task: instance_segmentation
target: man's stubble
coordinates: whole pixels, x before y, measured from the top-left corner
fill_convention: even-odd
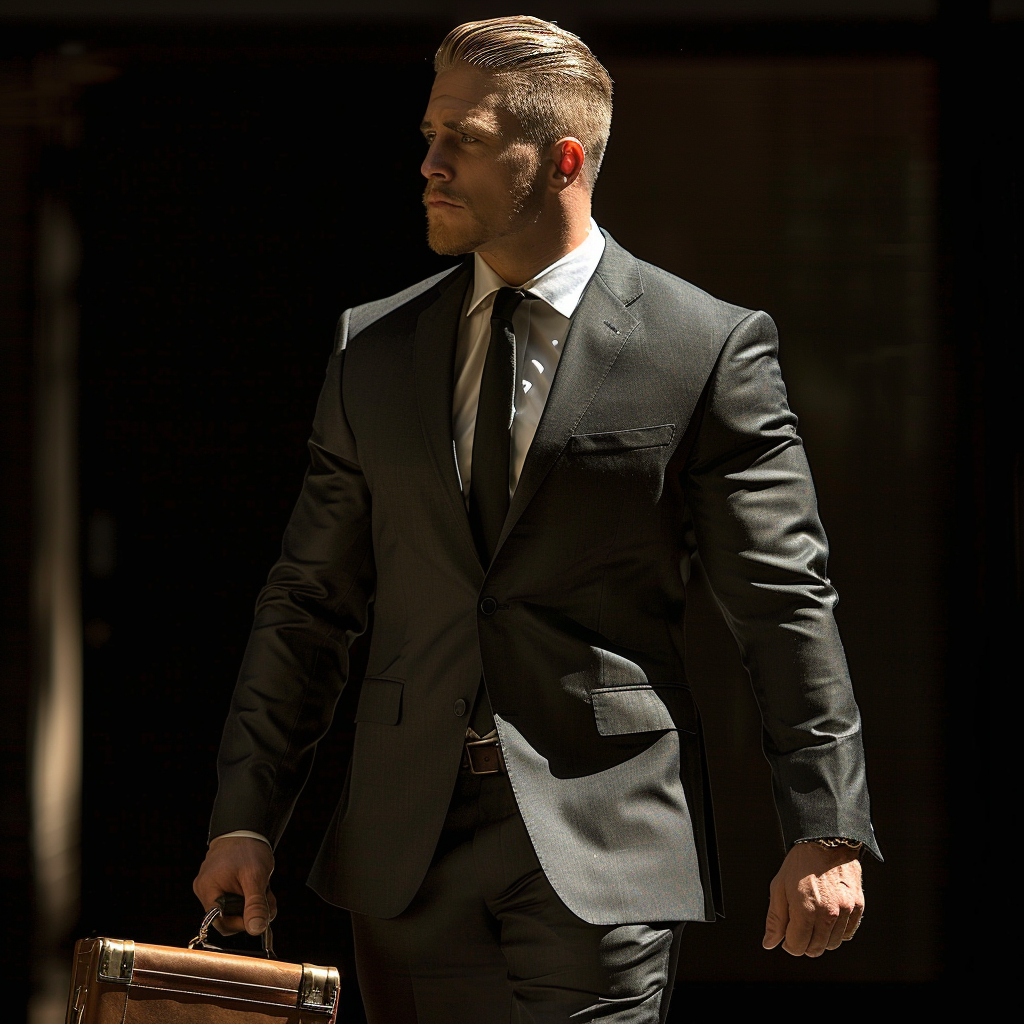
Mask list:
[[[429,247],[439,255],[460,255],[474,251],[487,242],[487,233],[477,217],[466,218],[469,222],[460,229],[444,220],[444,215],[440,214],[431,215],[428,209],[427,218],[427,239]],[[465,210],[472,215],[472,209],[463,201]]]
[[[444,221],[442,215],[431,217],[428,208],[427,219],[427,239],[429,247],[438,255],[460,255],[483,250],[496,241],[521,229],[531,220],[536,220],[541,214],[542,200],[535,178],[536,168],[531,168],[516,176],[509,190],[509,205],[500,223],[494,223],[495,218],[481,216],[468,196],[442,186],[426,186],[423,197],[424,206],[431,196],[439,195],[460,203],[469,215],[468,222],[460,229]]]

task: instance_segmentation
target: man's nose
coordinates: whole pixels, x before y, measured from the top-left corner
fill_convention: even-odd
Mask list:
[[[429,145],[426,156],[421,165],[421,173],[429,180],[451,181],[453,175],[453,171],[450,163],[445,157],[442,146],[435,140]]]

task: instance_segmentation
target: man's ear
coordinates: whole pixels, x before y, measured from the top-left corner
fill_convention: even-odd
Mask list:
[[[550,151],[553,168],[551,172],[551,183],[555,190],[559,191],[572,185],[577,179],[582,171],[585,161],[585,152],[582,144],[578,139],[571,137],[562,138],[552,146]]]

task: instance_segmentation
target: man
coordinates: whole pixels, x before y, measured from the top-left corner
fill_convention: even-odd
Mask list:
[[[473,254],[452,270],[343,315],[312,430],[310,468],[258,610],[222,741],[209,851],[194,888],[206,908],[227,890],[245,893],[245,914],[226,923],[258,934],[276,911],[268,886],[274,853],[348,673],[348,644],[364,631],[372,601],[374,626],[347,783],[310,881],[326,900],[351,910],[360,983],[370,1022],[665,1020],[682,922],[714,919],[720,892],[699,718],[685,679],[682,625],[689,560],[696,549],[744,656],[761,709],[787,854],[772,887],[764,945],[814,957],[852,937],[863,909],[858,849],[877,851],[870,823],[858,715],[832,613],[835,595],[825,574],[826,549],[805,459],[778,369],[774,326],[767,316],[724,303],[625,252],[590,219],[590,201],[611,123],[611,80],[581,40],[552,24],[517,16],[459,26],[444,40],[435,60],[437,75],[422,124],[429,243],[440,254]]]

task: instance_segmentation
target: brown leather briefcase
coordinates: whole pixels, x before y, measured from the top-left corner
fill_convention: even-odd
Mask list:
[[[76,944],[66,1024],[260,1024],[273,1021],[282,1024],[336,1024],[340,979],[337,968],[283,962],[275,959],[269,928],[264,937],[262,956],[224,952],[208,944],[208,929],[221,910],[215,907],[205,918],[198,934],[186,948],[158,946],[123,939],[95,938],[81,940]]]

